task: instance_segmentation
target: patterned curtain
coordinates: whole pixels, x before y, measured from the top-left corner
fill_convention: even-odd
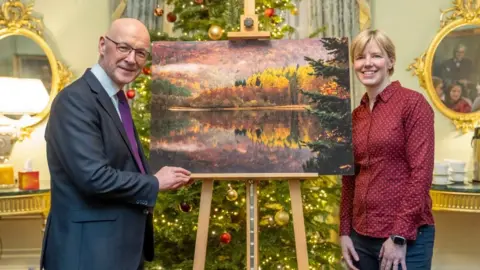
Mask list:
[[[293,22],[294,27],[298,29],[299,32],[296,38],[305,38],[319,29],[326,26],[326,31],[318,35],[319,38],[325,36],[329,37],[336,36],[336,37],[343,36],[351,37],[357,32],[358,26],[358,15],[356,3],[356,0],[303,0],[298,2],[299,10],[298,19]]]
[[[157,5],[164,9],[164,0],[110,0],[112,9],[112,19],[122,17],[135,18],[141,21],[146,25],[148,29],[163,29],[163,18],[166,16],[159,17],[155,16],[153,12]]]

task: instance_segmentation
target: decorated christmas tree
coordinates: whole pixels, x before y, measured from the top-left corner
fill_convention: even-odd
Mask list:
[[[160,193],[155,209],[154,218],[156,250],[156,258],[154,262],[147,265],[147,269],[192,269],[199,209],[201,182],[197,182],[191,186],[177,191]],[[205,269],[244,269],[246,265],[246,243],[245,182],[216,181],[214,186]],[[264,181],[259,184],[259,261],[262,269],[297,269],[297,264],[288,185],[286,181]],[[302,190],[309,259],[309,265],[314,269],[339,269],[340,250],[334,239],[337,227],[334,219],[336,208],[339,202],[340,192],[335,175],[302,182]],[[167,2],[175,7],[173,11],[166,14],[159,8],[151,11],[160,16],[165,16],[181,34],[175,37],[156,30],[151,33],[152,42],[163,40],[201,41],[226,39],[226,32],[239,30],[240,17],[243,12],[243,0],[171,0]],[[133,98],[133,117],[145,151],[148,155],[150,144],[150,107],[152,79],[149,65],[131,86],[129,97]],[[285,24],[285,14],[296,14],[297,10],[292,0],[256,0],[256,13],[260,15],[260,30],[271,32],[274,39],[280,39],[293,32],[293,28]],[[297,93],[301,91],[295,84],[295,78],[289,78],[290,88]],[[315,63],[311,62],[314,72],[310,76],[318,76]],[[324,87],[338,88],[339,84]],[[315,97],[304,96],[315,101]],[[290,76],[297,76],[296,71]],[[242,81],[237,84],[248,83]]]

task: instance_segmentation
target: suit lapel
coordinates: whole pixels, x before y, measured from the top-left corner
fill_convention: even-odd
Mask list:
[[[135,158],[129,140],[122,122],[121,121],[112,101],[98,80],[89,69],[85,72],[84,77],[85,79],[90,86],[93,92],[97,93],[97,98],[102,107],[103,107],[113,121],[117,129],[120,133],[134,160]],[[137,162],[134,162],[139,170]]]

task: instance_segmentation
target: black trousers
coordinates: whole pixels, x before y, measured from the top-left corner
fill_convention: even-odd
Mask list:
[[[430,270],[433,255],[433,251],[435,232],[434,226],[426,225],[419,228],[417,232],[417,237],[415,241],[409,242],[407,244],[406,265],[408,270]],[[351,238],[355,249],[359,257],[358,263],[353,260],[354,266],[361,270],[376,270],[380,268],[381,259],[379,259],[380,250],[383,244],[386,240],[385,238],[375,238],[358,234],[358,233],[353,230],[351,234]],[[398,269],[402,269],[400,265]]]

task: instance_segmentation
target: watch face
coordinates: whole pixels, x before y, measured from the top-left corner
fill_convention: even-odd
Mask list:
[[[398,245],[403,245],[407,242],[406,241],[403,237],[395,236],[393,238],[393,242]]]

